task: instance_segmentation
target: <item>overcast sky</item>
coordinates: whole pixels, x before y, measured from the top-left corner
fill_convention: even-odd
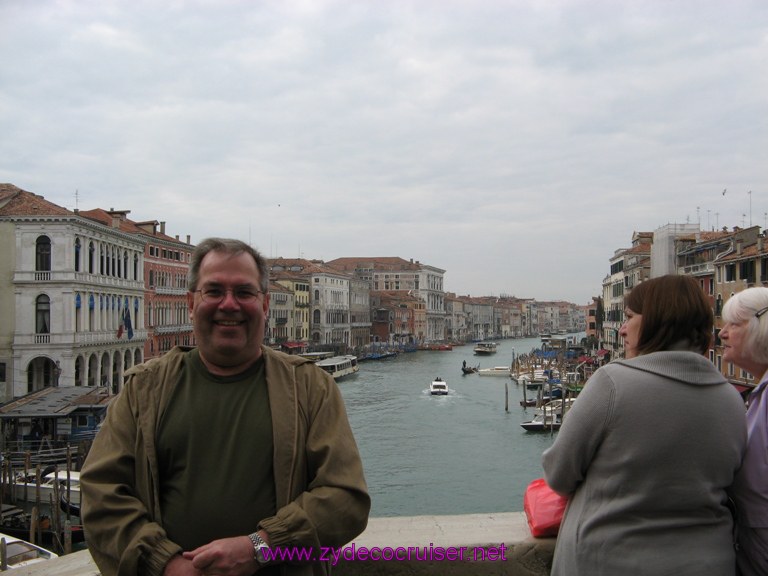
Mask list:
[[[332,259],[345,256],[398,256],[446,269],[444,289],[462,294],[562,299],[583,304],[599,293],[615,249],[629,246],[634,231],[650,231],[669,223],[700,223],[703,229],[768,223],[768,3],[763,0],[673,1],[456,0],[284,1],[94,1],[0,0],[0,182],[10,183],[71,209],[128,209],[130,219],[167,221],[166,233],[197,242],[208,236],[234,236],[250,242],[269,256]]]

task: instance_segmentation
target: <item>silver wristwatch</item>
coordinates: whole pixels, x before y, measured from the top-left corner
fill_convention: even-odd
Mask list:
[[[252,542],[254,549],[254,558],[259,565],[260,566],[264,566],[268,564],[270,560],[264,555],[264,550],[269,548],[268,544],[263,539],[256,531],[255,533],[249,534],[248,537]]]

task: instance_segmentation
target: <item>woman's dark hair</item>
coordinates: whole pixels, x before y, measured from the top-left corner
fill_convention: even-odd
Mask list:
[[[624,299],[625,307],[642,316],[637,353],[644,354],[659,351],[675,349],[681,345],[703,353],[707,351],[711,342],[713,323],[713,315],[711,307],[702,289],[696,280],[689,276],[667,275],[640,282]]]

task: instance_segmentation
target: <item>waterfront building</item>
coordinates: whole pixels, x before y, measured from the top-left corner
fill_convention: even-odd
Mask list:
[[[653,278],[668,274],[673,274],[677,273],[677,266],[675,244],[678,238],[689,236],[696,233],[700,230],[699,224],[685,224],[671,223],[654,230],[651,248],[651,270],[650,277]]]
[[[294,309],[292,313],[293,317],[294,334],[291,336],[289,341],[306,344],[309,340],[310,328],[310,298],[309,283],[308,279],[300,276],[295,276],[289,273],[281,272],[274,272],[270,274],[272,280],[278,284],[288,289],[293,293]],[[306,346],[294,346],[297,348],[302,348]]]
[[[469,328],[472,339],[480,341],[485,340],[493,340],[495,333],[493,302],[488,297],[474,297],[466,296],[465,305],[468,309],[468,316]]]
[[[290,341],[294,341],[296,332],[294,320],[295,300],[295,293],[290,289],[277,282],[271,281],[269,287],[270,298],[269,307],[269,311],[265,335],[265,343],[272,345],[280,345]]]
[[[714,262],[715,282],[715,336],[713,360],[722,373],[732,382],[738,384],[757,384],[749,373],[729,362],[723,363],[723,349],[718,336],[723,324],[721,314],[723,306],[731,296],[744,289],[756,286],[768,286],[768,249],[765,244],[764,234],[758,234],[759,228],[753,227],[746,229],[737,228],[727,237],[730,247],[725,251],[720,253]]]
[[[623,267],[624,277],[624,296],[632,290],[634,286],[647,279],[651,276],[651,252],[655,234],[647,232],[634,232],[632,239],[632,246],[624,252],[624,263]]]
[[[372,325],[371,320],[370,291],[370,285],[368,281],[358,279],[354,277],[350,279],[349,303],[350,323],[350,345],[354,348],[360,348],[372,343],[371,332]]]
[[[602,339],[604,347],[610,351],[612,359],[623,356],[623,342],[619,335],[619,329],[624,319],[624,310],[623,297],[625,284],[623,270],[625,249],[617,249],[610,261],[610,272],[603,280],[603,298],[606,312],[603,324],[603,332]]]
[[[8,400],[50,386],[109,386],[115,392],[125,369],[141,361],[146,333],[140,312],[143,308],[143,262],[144,240],[124,230],[118,222],[106,225],[47,201],[41,196],[5,184],[0,186],[0,249],[8,256],[0,261],[0,308],[4,320],[0,328],[0,364],[5,366],[4,398]]]
[[[522,307],[522,315],[521,319],[523,330],[523,337],[536,336],[539,334],[538,329],[538,309],[536,301],[532,299],[523,300]]]
[[[599,344],[601,343],[602,335],[602,326],[604,314],[602,297],[598,296],[592,297],[592,303],[587,305],[586,333],[586,337],[595,341]]]
[[[503,307],[504,311],[502,318],[502,328],[503,332],[502,337],[507,338],[519,338],[524,336],[525,332],[523,319],[525,315],[525,300],[510,296],[502,295],[499,300],[499,304]]]
[[[418,297],[406,292],[393,290],[385,291],[371,290],[370,295],[370,303],[372,323],[372,343],[384,343],[400,347],[414,346],[424,341],[426,326],[426,311],[424,302]]]
[[[147,360],[161,355],[177,345],[195,345],[193,329],[189,314],[187,298],[187,279],[193,248],[188,234],[185,242],[166,234],[166,222],[155,221],[134,222],[128,218],[129,210],[111,210],[95,209],[79,212],[83,216],[109,226],[118,227],[125,232],[144,238],[143,271],[144,292],[143,305],[143,324],[146,329],[146,338],[144,342],[143,359]]]
[[[426,328],[425,341],[441,341],[446,339],[445,331],[444,270],[412,260],[407,261],[398,257],[344,257],[332,260],[326,263],[330,267],[349,273],[362,280],[368,281],[371,289],[375,291],[388,291],[392,290],[408,292],[422,299],[426,306]]]
[[[0,184],[0,249],[8,256],[0,262],[0,312],[4,321],[0,326],[0,392],[6,401],[50,387],[85,386],[106,388],[110,394],[118,392],[127,369],[178,344],[192,344],[193,340],[186,302],[186,276],[192,249],[188,235],[186,243],[167,236],[163,222],[134,222],[128,219],[129,210],[69,210],[10,184]]]
[[[305,279],[309,286],[310,306],[310,341],[313,346],[322,346],[342,352],[352,346],[350,315],[350,289],[351,275],[330,267],[321,261],[313,260],[282,258],[269,259],[270,274],[279,274],[285,272],[291,275]]]
[[[446,293],[444,300],[446,308],[445,332],[446,340],[453,342],[467,342],[470,338],[468,327],[468,313],[465,309],[465,303],[463,299],[458,297],[453,293]]]
[[[105,386],[114,391],[125,369],[141,361],[146,332],[140,315],[143,299],[143,241],[121,229],[119,225],[107,226],[9,184],[0,186],[0,250],[7,256],[0,261],[0,311],[3,321],[0,325],[0,362],[3,379],[3,399],[7,401],[48,387],[69,386]]]

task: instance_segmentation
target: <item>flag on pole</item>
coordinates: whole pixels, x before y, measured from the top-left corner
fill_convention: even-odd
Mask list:
[[[119,326],[117,332],[117,339],[120,339],[123,333],[124,329],[124,324],[123,317],[122,315],[118,318],[120,318]]]
[[[129,340],[133,338],[133,332],[131,319],[130,312],[128,307],[126,307],[124,313],[124,321],[125,329],[127,333],[127,336]]]

